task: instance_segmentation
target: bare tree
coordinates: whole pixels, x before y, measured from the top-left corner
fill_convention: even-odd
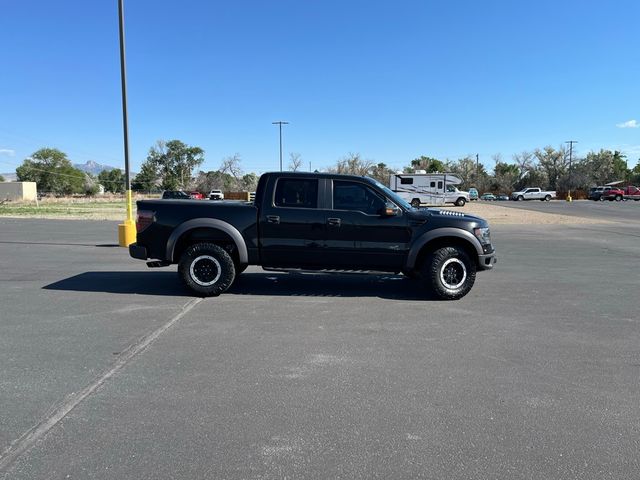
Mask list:
[[[292,152],[291,154],[290,152],[290,158],[289,169],[294,172],[298,171],[298,170],[302,165],[303,161],[300,154]]]
[[[240,156],[237,152],[235,155],[227,157],[223,160],[219,169],[220,172],[229,174],[234,177],[239,183],[243,174],[240,164],[241,160]]]
[[[367,176],[374,165],[372,161],[362,159],[359,153],[350,153],[345,157],[338,161],[334,167],[329,168],[329,172],[333,173],[358,175],[359,176]]]

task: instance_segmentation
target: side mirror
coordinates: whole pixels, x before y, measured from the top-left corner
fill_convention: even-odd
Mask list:
[[[397,206],[393,205],[388,205],[383,208],[381,212],[381,216],[386,217],[398,216],[400,212],[400,210]]]

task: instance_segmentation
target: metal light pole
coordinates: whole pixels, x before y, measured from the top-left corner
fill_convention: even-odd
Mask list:
[[[279,125],[279,132],[280,152],[280,171],[284,170],[283,169],[282,162],[282,125],[285,124],[285,125],[290,123],[286,121],[276,121],[271,123],[275,125]]]
[[[564,143],[568,143],[570,145],[569,160],[570,161],[569,168],[569,186],[567,198],[566,200],[569,202],[572,202],[571,192],[572,182],[572,154],[573,144],[579,142],[575,141],[568,141]]]
[[[122,100],[123,122],[124,146],[125,168],[126,196],[126,218],[123,224],[118,225],[119,245],[123,247],[127,247],[136,241],[136,228],[133,220],[132,207],[132,196],[130,180],[129,155],[128,128],[126,78],[125,43],[124,20],[124,13],[123,0],[118,0],[119,26],[120,55],[121,77]]]

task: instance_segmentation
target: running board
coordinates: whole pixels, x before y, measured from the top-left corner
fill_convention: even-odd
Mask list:
[[[273,272],[305,273],[309,273],[352,274],[375,274],[380,275],[399,274],[399,271],[390,271],[368,270],[344,269],[310,269],[296,268],[274,267],[262,267],[263,270]]]
[[[154,268],[165,267],[171,265],[171,263],[166,261],[150,261],[146,263],[149,268]]]

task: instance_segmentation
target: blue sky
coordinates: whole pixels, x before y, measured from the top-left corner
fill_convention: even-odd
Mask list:
[[[135,172],[157,139],[178,139],[206,150],[204,170],[217,169],[224,157],[239,153],[245,171],[261,172],[278,169],[278,131],[271,121],[290,121],[283,128],[285,167],[290,153],[296,151],[313,170],[331,165],[351,151],[398,169],[420,155],[454,159],[478,152],[484,165],[493,168],[492,154],[500,153],[509,161],[513,153],[577,139],[577,155],[599,148],[620,149],[628,155],[630,168],[640,159],[640,45],[638,31],[639,1],[406,1],[347,0],[209,1],[125,0],[131,164]],[[0,74],[0,172],[10,172],[35,150],[45,146],[60,148],[77,164],[91,160],[115,166],[123,165],[117,14],[117,0],[81,1],[1,0],[0,33],[2,70]]]

